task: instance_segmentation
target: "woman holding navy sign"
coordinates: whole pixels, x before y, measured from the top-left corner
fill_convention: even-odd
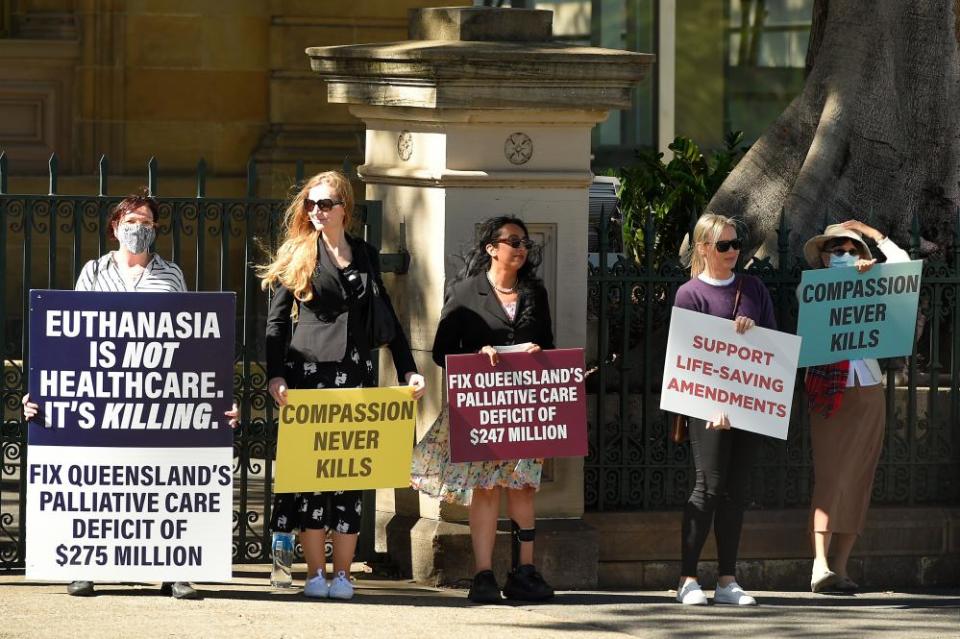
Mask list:
[[[499,363],[498,347],[513,346],[530,353],[555,348],[548,298],[542,283],[535,274],[540,262],[539,250],[528,236],[526,225],[517,217],[505,216],[488,219],[479,227],[477,244],[467,256],[464,268],[447,290],[433,349],[434,361],[443,367],[449,354],[480,353],[488,356],[491,367]],[[441,416],[415,449],[413,459],[412,486],[425,493],[449,501],[469,505],[470,528],[477,571],[468,595],[471,602],[486,603],[501,601],[501,592],[492,569],[492,561],[501,492],[506,491],[508,511],[512,521],[513,567],[506,580],[503,593],[508,599],[538,601],[550,599],[555,593],[533,565],[533,545],[535,534],[534,495],[540,484],[542,459],[450,463],[448,421]]]
[[[811,591],[855,591],[859,586],[849,577],[847,563],[858,536],[862,533],[870,500],[875,473],[882,449],[886,417],[886,404],[882,387],[880,367],[876,359],[848,360],[808,368],[805,382],[810,408],[810,433],[813,457],[815,483],[811,504],[811,525],[815,556],[811,578]],[[809,240],[804,247],[804,256],[811,268],[834,268],[855,267],[860,274],[869,271],[876,262],[863,238],[871,238],[889,263],[910,261],[909,255],[879,231],[856,219],[828,226],[823,233]],[[832,565],[827,561],[831,544],[835,548]]]
[[[371,307],[371,295],[381,295],[395,325],[393,340],[388,344],[399,379],[410,385],[415,400],[425,393],[424,379],[417,371],[410,348],[382,284],[377,250],[360,238],[348,234],[354,202],[351,184],[343,174],[332,171],[318,174],[306,182],[288,206],[284,221],[285,236],[274,260],[261,269],[262,287],[273,291],[267,320],[266,347],[270,394],[281,407],[287,403],[287,388],[351,388],[375,386],[371,350],[378,345],[368,343],[367,322]],[[348,576],[356,547],[362,512],[362,492],[346,491],[276,495],[270,529],[279,532],[301,531],[300,538],[309,569],[303,595],[315,598],[352,599],[354,591]],[[326,529],[334,529],[334,579],[329,585],[324,574]]]
[[[125,198],[114,208],[108,223],[107,235],[110,239],[118,241],[119,248],[85,264],[74,287],[78,291],[111,292],[187,292],[187,287],[180,267],[150,251],[156,236],[156,229],[159,212],[157,201],[144,190]],[[200,594],[187,582],[167,583],[162,584],[161,592],[179,599],[196,599]],[[91,596],[95,594],[94,582],[80,579],[68,584],[67,593],[73,596]],[[30,420],[39,415],[39,406],[30,400],[30,395],[26,394],[23,399],[25,419]],[[236,408],[226,414],[231,418],[231,426],[236,424]]]
[[[682,523],[681,554],[681,575],[677,596],[679,602],[689,605],[704,605],[708,603],[697,579],[699,558],[712,523],[717,544],[718,562],[718,580],[713,603],[740,605],[756,605],[756,600],[741,588],[736,581],[736,564],[744,511],[748,497],[749,478],[756,459],[760,435],[741,429],[731,429],[729,418],[719,407],[713,421],[689,418],[689,435],[696,473],[696,483],[685,507]],[[675,300],[676,307],[729,319],[733,330],[742,334],[756,326],[776,330],[772,299],[764,284],[757,277],[734,273],[742,246],[734,219],[711,213],[704,213],[694,227],[691,260],[691,279],[678,289]]]

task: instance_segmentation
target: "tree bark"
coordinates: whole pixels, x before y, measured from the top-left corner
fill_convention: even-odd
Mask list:
[[[825,224],[856,217],[869,223],[908,247],[913,216],[918,215],[922,236],[941,247],[951,244],[960,201],[960,0],[816,0],[806,63],[808,73],[804,89],[742,159],[709,204],[708,210],[742,219],[750,226],[752,249],[775,260],[781,209],[790,230],[789,244],[796,256],[806,239],[820,232]]]

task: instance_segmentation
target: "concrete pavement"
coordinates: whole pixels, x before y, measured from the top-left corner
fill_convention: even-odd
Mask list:
[[[200,586],[205,595],[202,601],[178,601],[158,595],[158,584],[99,584],[97,597],[85,599],[66,596],[64,585],[29,582],[21,575],[0,574],[0,638],[87,637],[306,638],[331,637],[342,639],[388,637],[392,639],[438,637],[558,638],[585,637],[595,638],[717,636],[797,638],[819,636],[849,639],[865,637],[960,637],[960,589],[916,593],[874,592],[848,596],[826,596],[807,593],[755,592],[762,605],[748,609],[718,606],[693,608],[676,605],[670,592],[562,592],[553,602],[542,605],[473,606],[466,599],[464,590],[439,589],[358,573],[355,600],[348,602],[306,600],[297,588],[284,591],[269,588],[267,566],[236,566],[232,583]]]

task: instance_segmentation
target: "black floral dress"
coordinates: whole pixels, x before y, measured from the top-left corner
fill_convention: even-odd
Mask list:
[[[295,529],[325,529],[348,534],[359,533],[362,510],[362,491],[357,490],[305,493],[280,493],[275,496],[270,528],[274,531],[291,532]],[[361,357],[361,350],[354,337],[354,327],[348,324],[346,355],[340,362],[316,362],[298,361],[285,363],[287,380],[296,380],[296,388],[309,389],[370,387],[375,385],[374,367],[370,357]],[[355,307],[365,302],[366,283],[352,264],[337,271],[348,305]],[[317,270],[323,267],[318,259]]]

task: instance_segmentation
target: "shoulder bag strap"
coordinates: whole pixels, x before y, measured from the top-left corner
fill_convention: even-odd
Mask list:
[[[732,319],[736,319],[736,314],[738,309],[741,296],[741,292],[743,279],[738,277],[737,287],[733,309],[732,315]]]

